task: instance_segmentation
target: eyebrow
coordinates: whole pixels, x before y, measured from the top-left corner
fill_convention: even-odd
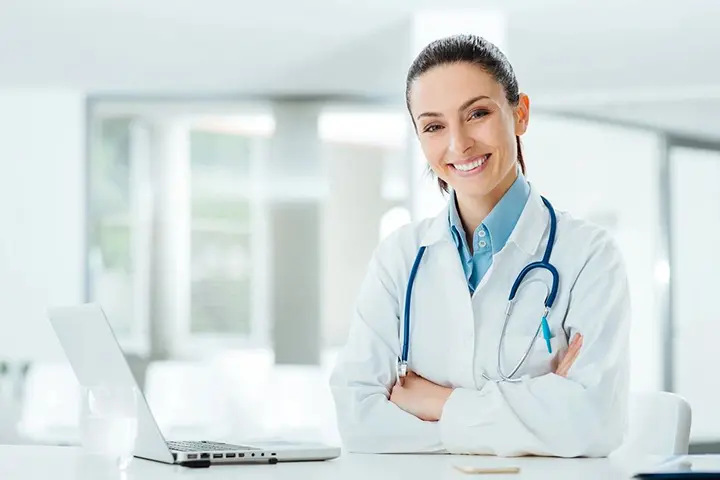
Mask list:
[[[491,97],[484,95],[480,95],[470,99],[466,101],[459,107],[458,112],[466,109],[473,104],[479,100],[484,99],[488,99]],[[423,117],[440,117],[443,115],[436,112],[424,112],[420,114],[415,118],[418,120]]]

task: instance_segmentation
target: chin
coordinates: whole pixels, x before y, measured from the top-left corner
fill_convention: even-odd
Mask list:
[[[457,194],[465,196],[485,196],[491,193],[497,184],[490,179],[479,178],[471,179],[465,178],[455,182]]]

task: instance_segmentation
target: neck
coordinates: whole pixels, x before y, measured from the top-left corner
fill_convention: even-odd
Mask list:
[[[456,194],[458,211],[469,245],[472,245],[472,238],[475,231],[497,204],[509,189],[517,178],[518,174],[516,168],[512,168],[493,190],[484,195],[476,196],[465,195],[461,196]]]

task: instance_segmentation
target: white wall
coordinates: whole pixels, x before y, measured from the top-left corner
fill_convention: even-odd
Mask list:
[[[83,300],[84,278],[84,249],[85,173],[84,169],[85,127],[85,106],[83,94],[77,91],[56,89],[0,89],[0,219],[3,223],[0,240],[0,357],[21,358],[59,358],[62,353],[46,318],[46,307],[56,304],[78,303]]]

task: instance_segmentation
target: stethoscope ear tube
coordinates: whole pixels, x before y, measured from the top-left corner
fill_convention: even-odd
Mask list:
[[[411,306],[412,292],[418,268],[426,249],[426,246],[421,246],[414,261],[410,274],[405,298],[404,313],[403,339],[401,355],[396,364],[396,378],[398,383],[402,386],[408,370],[409,342],[410,312]]]
[[[426,249],[426,246],[421,246],[417,254],[410,272],[404,307],[404,320],[403,343],[400,361],[406,365],[408,360],[409,338],[410,316],[411,301],[412,297],[412,292],[418,268]]]

